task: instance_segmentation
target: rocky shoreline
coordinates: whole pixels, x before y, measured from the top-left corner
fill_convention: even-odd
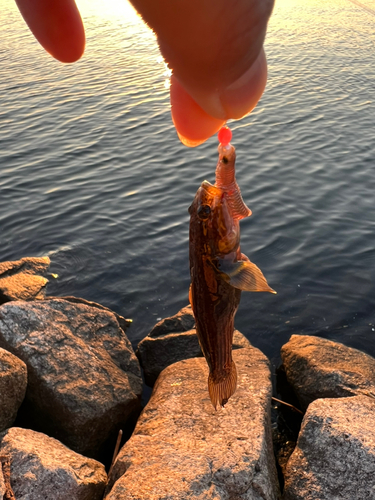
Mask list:
[[[213,410],[207,391],[207,367],[200,351],[190,307],[184,308],[174,316],[160,321],[140,343],[135,354],[126,335],[128,321],[104,306],[73,297],[45,297],[49,258],[26,258],[19,261],[0,263],[0,448],[0,499],[5,500],[84,500],[242,500],[298,500],[375,499],[375,359],[355,349],[315,336],[293,335],[281,351],[284,373],[299,407],[294,411],[280,403],[272,403],[271,371],[268,359],[239,332],[235,332],[233,355],[239,372],[238,389],[224,409]],[[275,411],[291,424],[295,415],[296,443],[276,427]],[[142,378],[141,366],[146,384],[154,388],[146,408],[141,410]],[[111,458],[120,428],[124,433],[123,444],[108,475]]]

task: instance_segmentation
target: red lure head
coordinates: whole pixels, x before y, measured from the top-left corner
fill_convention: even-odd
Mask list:
[[[224,146],[227,146],[232,138],[232,133],[229,127],[225,126],[223,127],[222,127],[218,133],[218,139],[220,144]]]

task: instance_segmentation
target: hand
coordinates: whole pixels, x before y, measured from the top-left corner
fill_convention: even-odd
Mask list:
[[[134,6],[157,35],[161,52],[173,73],[170,86],[172,118],[181,141],[188,146],[198,145],[217,132],[228,119],[240,119],[255,107],[265,88],[267,76],[267,68],[263,45],[268,20],[272,11],[274,0],[131,0]],[[85,44],[84,28],[74,0],[15,0],[31,31],[46,50],[54,57],[63,62],[73,62],[82,56]]]

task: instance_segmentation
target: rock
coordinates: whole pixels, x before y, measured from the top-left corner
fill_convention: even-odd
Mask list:
[[[97,308],[101,310],[109,312],[109,313],[114,314],[120,326],[125,333],[127,329],[132,323],[132,319],[127,319],[106,307],[98,303],[81,298],[72,296],[65,296],[59,297],[49,296],[44,299],[49,300],[62,299],[75,304],[82,304]]]
[[[207,388],[208,369],[204,358],[194,358],[178,362],[166,368],[159,376],[148,404],[143,411],[131,438],[122,448],[114,465],[105,496],[105,500],[154,500],[158,499],[179,500],[245,500],[274,500],[278,498],[278,486],[272,446],[270,420],[271,385],[268,359],[257,349],[251,347],[237,350],[233,354],[238,372],[238,388],[224,409],[214,410],[210,401]]]
[[[128,420],[139,413],[142,384],[139,364],[129,341],[113,313],[83,304],[76,304],[60,299],[26,302],[10,302],[0,307],[0,345],[12,352],[26,363],[28,371],[28,387],[24,403],[19,412],[29,427],[55,437],[76,451],[94,457],[98,456],[103,443],[109,438],[115,442],[119,428],[124,428]]]
[[[165,318],[157,323],[151,331],[148,336],[152,338],[163,336],[169,333],[177,333],[187,331],[193,328],[195,324],[195,320],[193,315],[191,306],[189,305],[180,310],[177,314],[167,318]]]
[[[10,481],[16,500],[42,500],[46,499],[61,500],[101,500],[107,477],[103,465],[96,461],[85,457],[74,452],[55,439],[49,437],[41,433],[27,429],[17,428],[11,428],[1,435],[0,453],[9,455],[11,459]]]
[[[25,396],[27,384],[27,371],[25,363],[9,352],[0,348],[0,432],[10,427],[16,418],[18,410]]]
[[[136,353],[143,369],[146,384],[152,387],[155,383],[160,373],[168,366],[181,360],[203,356],[200,347],[194,326],[195,322],[191,307],[189,306],[182,309],[175,315],[165,319],[156,324],[149,334],[138,345]],[[250,342],[239,331],[235,330],[233,344],[233,349],[245,347],[250,347]]]
[[[374,435],[375,421],[375,400],[365,396],[357,396],[348,398],[326,399],[319,399],[310,404],[305,415],[296,447],[287,465],[285,477],[284,500],[337,500],[341,499],[354,500],[370,500],[375,498],[375,439]]]
[[[27,257],[17,261],[0,262],[0,304],[14,300],[31,300],[44,298],[45,292],[45,287],[48,282],[46,278],[38,275],[38,273],[44,273],[48,268],[51,260],[47,257],[33,258]]]
[[[165,334],[159,337],[153,338],[150,335],[144,338],[137,346],[136,354],[144,371],[145,382],[148,386],[153,387],[160,373],[168,366],[184,359],[192,358],[202,356],[195,329],[181,332]]]
[[[291,340],[281,348],[281,354],[288,381],[292,386],[304,410],[314,399],[350,396],[361,394],[375,396],[375,359],[360,351],[325,339],[312,336],[292,335]]]

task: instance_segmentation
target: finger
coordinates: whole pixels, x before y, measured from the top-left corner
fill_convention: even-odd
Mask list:
[[[203,110],[184,89],[176,78],[172,74],[170,87],[171,109],[172,119],[181,142],[187,146],[192,147],[197,146],[205,141],[219,130],[224,124],[226,120],[214,118]]]
[[[79,59],[83,54],[85,46],[85,35],[82,20],[74,0],[16,0],[17,5],[22,15],[28,26],[38,41],[44,48],[49,53],[55,58],[62,62],[69,63],[73,62]]]
[[[178,135],[182,143],[191,147],[201,144],[218,131],[228,119],[239,119],[249,113],[255,107],[265,88],[267,77],[267,66],[264,52],[263,49],[254,63],[243,76],[220,93],[200,93],[199,105],[182,86],[174,75],[172,75],[170,89],[172,118]]]
[[[156,31],[160,49],[173,74],[171,89],[172,115],[178,134],[185,139],[184,143],[202,142],[204,136],[217,131],[218,123],[231,118],[238,119],[252,110],[258,101],[266,85],[267,71],[266,59],[262,48],[266,32],[267,23],[275,0],[237,0],[233,3],[226,0],[166,0],[153,1],[145,0],[131,0],[144,19]],[[198,129],[193,130],[198,125],[193,121],[199,116],[202,122]]]
[[[263,49],[262,49],[254,62],[242,76],[232,83],[226,88],[216,92],[216,98],[212,99],[212,94],[207,96],[201,93],[199,103],[206,112],[218,118],[221,117],[225,119],[239,119],[251,112],[258,102],[262,95],[266,85],[267,79],[267,66],[265,54]]]

